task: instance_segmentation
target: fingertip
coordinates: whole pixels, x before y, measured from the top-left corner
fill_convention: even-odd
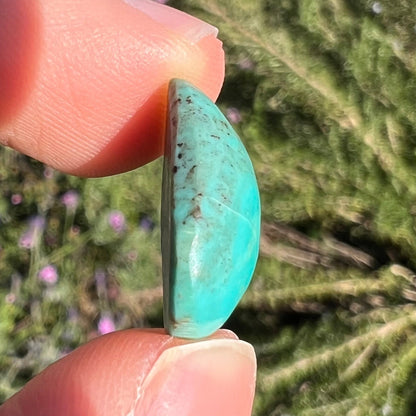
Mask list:
[[[215,32],[196,19],[182,13],[178,25],[166,24],[176,20],[178,11],[164,6],[164,22],[119,1],[86,0],[60,1],[41,0],[37,2],[19,0],[18,2],[38,3],[42,28],[35,61],[36,71],[29,65],[22,76],[29,77],[36,72],[31,84],[22,88],[25,98],[7,121],[0,119],[0,141],[61,171],[82,176],[102,176],[131,170],[156,158],[162,154],[168,82],[172,78],[185,78],[215,100],[218,96],[224,76],[224,55],[221,44],[215,37]],[[17,97],[14,87],[9,89],[7,104]],[[24,19],[20,13],[20,23],[24,26]],[[3,106],[0,99],[0,118]],[[199,33],[197,27],[204,27]],[[27,32],[22,38],[28,39]]]
[[[0,407],[0,416],[54,416],[58,415],[77,416],[85,414],[92,416],[137,415],[144,403],[139,404],[142,393],[146,391],[146,400],[157,394],[156,387],[163,380],[163,376],[158,375],[154,382],[154,376],[170,370],[173,375],[178,371],[186,370],[186,357],[188,353],[194,354],[202,360],[212,364],[220,372],[224,364],[242,370],[236,373],[243,378],[237,381],[242,389],[246,384],[251,400],[254,393],[255,371],[255,356],[251,346],[235,339],[237,337],[231,331],[221,330],[204,340],[193,341],[171,337],[164,330],[156,329],[144,330],[132,329],[111,333],[93,340],[82,346],[50,366],[32,380],[19,392]],[[164,390],[169,397],[169,391],[174,392],[180,388],[181,378],[170,378],[171,385],[167,384]],[[171,349],[170,353],[157,364],[164,352]],[[147,416],[162,416],[163,414],[157,413],[143,413]],[[181,348],[188,345],[194,345],[189,350]],[[178,357],[177,365],[172,357]],[[249,413],[234,413],[242,416]],[[153,376],[146,381],[152,371]],[[231,394],[237,394],[233,388]],[[245,401],[244,408],[249,406]],[[184,396],[180,400],[188,400]],[[203,352],[198,355],[199,349]],[[177,413],[183,415],[187,413]]]
[[[251,345],[245,342],[231,339],[212,339],[170,348],[164,351],[158,359],[147,377],[141,389],[139,398],[135,410],[137,415],[180,416],[196,415],[203,416],[222,416],[237,415],[242,416],[251,414],[255,390],[256,368],[256,360],[254,350]]]
[[[10,120],[12,116],[18,112],[32,88],[35,79],[37,66],[37,58],[40,51],[40,16],[37,2],[26,0],[0,0],[0,114],[0,124]]]
[[[224,62],[224,52],[222,48],[222,42],[211,34],[199,40],[195,45],[188,46],[191,50],[186,51],[184,59],[174,59],[166,64],[166,71],[158,86],[115,136],[93,157],[85,163],[74,169],[71,173],[85,177],[94,177],[120,173],[131,170],[144,165],[157,158],[163,154],[164,137],[165,131],[169,81],[173,78],[186,79],[206,94],[214,101],[218,98],[223,82],[225,69]]]

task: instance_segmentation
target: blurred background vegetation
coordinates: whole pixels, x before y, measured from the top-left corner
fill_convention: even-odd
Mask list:
[[[259,363],[258,384],[254,412],[256,416],[323,415],[413,415],[416,404],[416,249],[415,226],[416,204],[416,113],[413,108],[416,95],[416,5],[413,1],[315,0],[173,0],[168,3],[219,26],[227,58],[227,74],[219,104],[241,136],[253,160],[261,192],[263,215],[261,254],[252,285],[226,326],[254,345]],[[160,206],[161,160],[133,172],[108,178],[85,180],[61,174],[11,150],[0,150],[0,400],[6,399],[42,368],[98,334],[127,327],[162,326],[160,239]]]

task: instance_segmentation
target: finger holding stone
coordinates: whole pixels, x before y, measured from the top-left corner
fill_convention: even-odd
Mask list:
[[[149,162],[162,154],[168,81],[174,77],[182,77],[196,84],[214,100],[219,93],[224,77],[224,54],[215,28],[175,9],[149,1],[95,0],[40,0],[36,2],[28,0],[0,0],[0,142],[68,173],[85,176],[101,176],[129,170]]]
[[[82,346],[50,366],[33,379],[17,394],[0,406],[0,416],[78,416],[82,415],[95,416],[209,416],[250,415],[254,396],[256,371],[256,361],[253,348],[228,331],[218,331],[212,337],[194,342],[172,337],[160,330],[140,330],[135,329],[115,332],[98,338]]]

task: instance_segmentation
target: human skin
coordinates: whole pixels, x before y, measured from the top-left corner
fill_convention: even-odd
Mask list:
[[[224,54],[214,28],[173,9],[143,0],[0,0],[0,142],[66,173],[89,177],[110,175],[136,168],[162,155],[168,81],[172,78],[187,79],[215,101],[221,88],[224,74]],[[208,339],[191,341],[171,337],[162,330],[133,330],[111,333],[87,343],[58,361],[34,378],[19,392],[0,407],[0,416],[63,416],[100,415],[123,416],[250,415],[254,393],[256,364],[253,348],[230,332],[220,330]]]
[[[23,389],[0,407],[1,416],[136,416],[213,416],[250,415],[254,393],[256,365],[253,349],[248,343],[237,340],[235,335],[229,331],[220,330],[208,339],[192,342],[169,336],[162,330],[143,330],[133,329],[108,334],[85,344],[67,356],[53,364],[28,383]]]
[[[215,100],[221,88],[224,74],[224,54],[214,28],[167,6],[155,4],[151,12],[156,18],[149,16],[148,0],[135,2],[141,7],[146,4],[145,13],[120,0],[15,0],[0,0],[0,143],[14,148],[64,172],[85,176],[102,176],[130,170],[146,163],[161,155],[165,122],[167,87],[170,78],[185,78]]]

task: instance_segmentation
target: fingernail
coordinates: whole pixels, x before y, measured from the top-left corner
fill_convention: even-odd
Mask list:
[[[249,344],[243,341],[228,339],[216,339],[205,341],[197,342],[168,349],[163,352],[150,372],[145,381],[135,407],[136,414],[143,415],[173,416],[177,415],[186,416],[190,415],[209,416],[251,415],[255,389],[256,365],[256,359],[253,347]]]
[[[217,28],[209,24],[183,12],[152,0],[124,0],[124,2],[146,14],[155,21],[186,37],[190,42],[195,43],[199,42],[203,38],[209,36],[217,36],[218,32]]]

